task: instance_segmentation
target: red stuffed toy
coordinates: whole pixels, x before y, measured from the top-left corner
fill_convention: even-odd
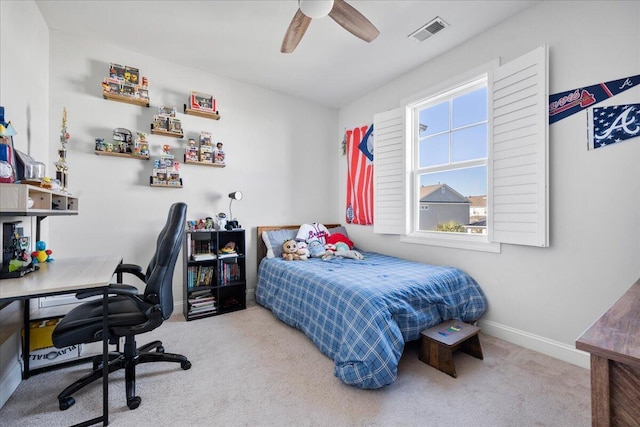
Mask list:
[[[349,249],[353,249],[354,245],[354,244],[348,237],[343,234],[339,233],[334,233],[327,237],[326,238],[326,243],[335,245],[340,242],[342,242],[348,245]]]

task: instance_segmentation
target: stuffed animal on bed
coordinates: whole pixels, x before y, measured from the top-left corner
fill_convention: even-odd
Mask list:
[[[348,258],[360,260],[364,260],[364,256],[360,252],[353,250],[353,243],[346,235],[339,233],[334,233],[327,238],[327,244],[324,245],[325,253],[322,257],[323,260],[328,260],[334,257]]]
[[[313,240],[308,243],[308,248],[310,255],[310,257],[315,258],[321,258],[325,253],[326,252],[323,244],[318,240]]]
[[[349,245],[343,242],[339,242],[335,244],[329,243],[325,245],[325,253],[322,257],[323,260],[329,260],[335,257],[351,258],[357,260],[363,260],[364,256],[359,252],[355,250],[350,250]]]
[[[284,241],[282,246],[283,250],[283,254],[282,255],[283,259],[287,261],[297,260],[301,259],[297,252],[298,250],[296,240],[292,239]]]
[[[298,241],[297,243],[296,241],[297,249],[297,253],[298,255],[300,260],[307,260],[310,256],[310,251],[309,251],[307,243],[303,241]]]

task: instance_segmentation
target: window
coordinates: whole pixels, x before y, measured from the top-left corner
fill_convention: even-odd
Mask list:
[[[411,180],[415,189],[413,199],[410,203],[411,211],[419,210],[413,217],[413,229],[418,231],[444,233],[463,233],[486,234],[486,215],[478,215],[474,202],[486,202],[487,188],[487,154],[488,150],[487,117],[487,75],[422,100],[411,106],[411,119],[413,154]],[[427,213],[423,206],[430,206]]]
[[[499,243],[525,244],[544,247],[548,245],[548,121],[547,50],[545,45],[500,67],[488,66],[426,92],[395,109],[374,116],[374,232],[403,235],[402,241],[499,252]]]

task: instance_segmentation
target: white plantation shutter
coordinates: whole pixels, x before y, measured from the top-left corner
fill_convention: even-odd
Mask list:
[[[406,131],[407,123],[405,119],[406,108],[399,108],[374,115],[374,232],[386,234],[406,234],[408,224],[407,215],[407,183],[408,163],[406,151],[407,144],[406,137]]]
[[[488,219],[493,241],[497,242],[545,247],[549,245],[548,213],[548,48],[544,45],[492,71],[489,75],[489,125],[490,133],[489,156],[489,199],[491,203]]]

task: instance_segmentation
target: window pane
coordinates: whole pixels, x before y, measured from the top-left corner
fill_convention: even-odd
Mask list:
[[[435,166],[449,163],[449,134],[447,133],[425,139],[419,142],[419,167]]]
[[[452,124],[453,128],[469,125],[487,120],[487,88],[483,87],[467,94],[458,97],[453,99],[453,117]]]
[[[452,132],[452,162],[456,162],[487,158],[487,124],[482,124]]]
[[[443,172],[423,174],[419,175],[420,191],[418,198],[418,229],[424,231],[433,231],[471,233],[486,233],[486,205],[487,183],[487,166],[451,170]]]
[[[425,186],[441,184],[446,184],[459,193],[464,196],[487,195],[487,166],[479,166],[475,167],[456,169],[448,171],[420,174],[420,185]]]
[[[449,102],[444,102],[420,111],[419,114],[419,120],[418,124],[419,128],[419,136],[422,137],[439,133],[449,130]]]

